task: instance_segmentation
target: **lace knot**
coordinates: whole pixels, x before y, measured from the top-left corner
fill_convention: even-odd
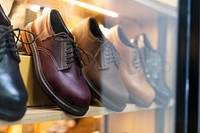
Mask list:
[[[142,61],[141,63],[142,59],[141,61],[142,57],[141,53],[140,53],[138,48],[134,48],[133,51],[134,49],[133,54],[133,61],[132,59],[133,67],[137,70],[138,70],[142,68]]]
[[[103,44],[101,46],[97,51],[95,55],[96,58],[97,56],[100,52],[101,50],[103,53],[102,52],[104,60],[105,61],[105,65],[108,66],[112,63],[115,63],[118,68],[119,66],[119,54],[112,43],[113,42],[111,42],[108,40],[104,38],[99,38],[95,41],[98,43],[99,43]]]
[[[86,65],[86,63],[84,62],[80,53],[80,51],[84,54],[85,54],[89,62],[90,60],[87,54],[79,47],[78,46],[74,40],[65,32],[61,32],[59,33],[58,33],[54,35],[49,36],[43,39],[42,38],[42,42],[44,42],[50,39],[53,39],[54,41],[61,42],[67,42],[67,45],[65,47],[65,62],[68,66],[69,65],[73,62],[81,63],[79,62],[81,62]]]

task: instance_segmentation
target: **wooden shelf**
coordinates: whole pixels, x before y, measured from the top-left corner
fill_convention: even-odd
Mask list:
[[[105,115],[117,113],[121,113],[138,111],[145,110],[150,110],[158,108],[162,108],[154,103],[148,108],[142,108],[137,106],[133,104],[127,104],[127,107],[122,111],[124,112],[116,112],[108,109],[104,107],[98,106],[90,106],[90,107],[87,113],[83,116],[79,117],[64,113],[63,111],[58,108],[54,107],[42,107],[44,108],[38,107],[29,107],[26,112],[25,116],[20,120],[15,122],[12,122],[0,121],[0,126],[5,126],[19,124],[26,124],[37,123],[42,122],[59,120],[72,119],[84,117],[88,117],[100,115]],[[174,100],[171,100],[168,106],[168,107],[172,107],[174,104]]]

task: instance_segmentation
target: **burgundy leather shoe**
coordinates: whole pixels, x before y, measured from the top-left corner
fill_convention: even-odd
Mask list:
[[[81,55],[80,54],[77,46],[72,35],[64,23],[61,16],[57,10],[53,10],[49,13],[41,16],[26,26],[26,30],[31,30],[36,36],[35,42],[31,45],[25,45],[26,52],[33,55],[34,61],[35,70],[36,74],[44,89],[44,90],[51,99],[53,101],[63,110],[74,115],[84,115],[88,109],[91,97],[91,95],[82,73]],[[22,33],[22,38],[25,42],[31,38],[26,34]]]
[[[72,32],[75,37],[75,39],[80,48],[84,50],[91,59],[89,65],[85,65],[84,68],[86,75],[86,80],[87,82],[90,86],[91,91],[97,99],[99,99],[102,103],[102,104],[111,109],[117,111],[121,111],[126,107],[126,103],[128,99],[128,92],[120,78],[118,68],[119,62],[118,57],[118,53],[117,55],[116,50],[113,45],[110,41],[106,39],[99,28],[98,24],[94,18],[87,18],[77,25],[72,31]],[[83,59],[86,63],[87,59],[84,55],[83,55]]]

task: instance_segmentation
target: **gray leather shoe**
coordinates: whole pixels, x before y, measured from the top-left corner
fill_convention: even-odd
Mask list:
[[[80,48],[84,50],[89,56],[90,58],[90,62],[89,64],[84,66],[86,76],[86,80],[90,87],[90,89],[94,96],[98,99],[107,107],[113,110],[117,111],[121,111],[126,107],[126,103],[128,99],[128,92],[120,78],[119,73],[118,66],[119,68],[119,61],[117,52],[113,45],[110,41],[106,39],[99,28],[97,21],[93,18],[87,18],[77,25],[72,31],[72,32],[75,37],[75,39]],[[83,56],[83,60],[87,63],[87,58]]]

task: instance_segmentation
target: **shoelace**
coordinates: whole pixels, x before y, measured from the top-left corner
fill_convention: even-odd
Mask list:
[[[148,75],[146,76],[150,76],[154,78],[158,78],[160,73],[161,73],[162,69],[162,61],[160,56],[159,53],[150,51],[144,50],[145,52],[145,56],[144,61],[146,68],[145,66]]]
[[[147,78],[151,77],[155,79],[158,79],[163,69],[162,66],[164,64],[168,62],[164,61],[162,56],[158,51],[154,50],[152,50],[151,46],[148,46],[148,42],[149,44],[148,40],[146,41],[147,45],[146,47],[144,43],[144,41],[145,37],[147,39],[146,37],[142,35],[143,36],[141,36],[137,39],[136,44],[140,46],[139,50],[142,58],[142,64],[144,67],[146,75]],[[169,67],[169,64],[168,65]]]
[[[103,53],[105,61],[105,65],[107,65],[106,68],[112,63],[115,63],[118,68],[119,64],[119,55],[117,51],[113,45],[112,42],[111,42],[106,39],[102,38],[99,38],[95,41],[98,43],[102,43],[101,47],[98,49],[94,57],[98,57],[96,56],[101,52],[99,51],[103,51]],[[103,67],[102,69],[104,69]]]
[[[133,58],[132,62],[133,66],[136,70],[140,70],[143,66],[142,65],[142,56],[143,56],[140,51],[138,47],[137,46],[133,46]]]
[[[35,35],[30,31],[18,28],[12,29],[12,26],[6,27],[8,26],[0,25],[0,44],[3,44],[1,43],[6,42],[5,45],[0,46],[0,49],[4,49],[0,52],[0,54],[5,53],[10,51],[14,53],[15,53],[15,57],[19,60],[20,60],[18,56],[19,56],[17,50],[16,43],[17,45],[18,41],[22,43],[23,44],[32,44],[35,40]],[[19,33],[24,32],[31,34],[33,36],[33,40],[32,40],[29,42],[24,42],[21,38],[21,34]],[[13,31],[18,31],[18,34],[14,34],[16,33]],[[16,40],[15,42],[14,38],[15,36]]]
[[[76,42],[66,33],[65,32],[61,32],[54,35],[50,36],[49,36],[43,39],[42,42],[46,41],[50,39],[54,39],[55,41],[62,42],[67,42],[67,47],[65,48],[66,54],[66,58],[65,56],[66,62],[67,66],[68,65],[72,63],[73,62],[77,62],[77,63],[81,62],[85,65],[89,65],[88,64],[90,61],[89,57],[85,52],[84,50],[77,46]],[[83,60],[80,52],[81,52],[87,57],[88,61],[88,63],[85,63],[84,60]]]

